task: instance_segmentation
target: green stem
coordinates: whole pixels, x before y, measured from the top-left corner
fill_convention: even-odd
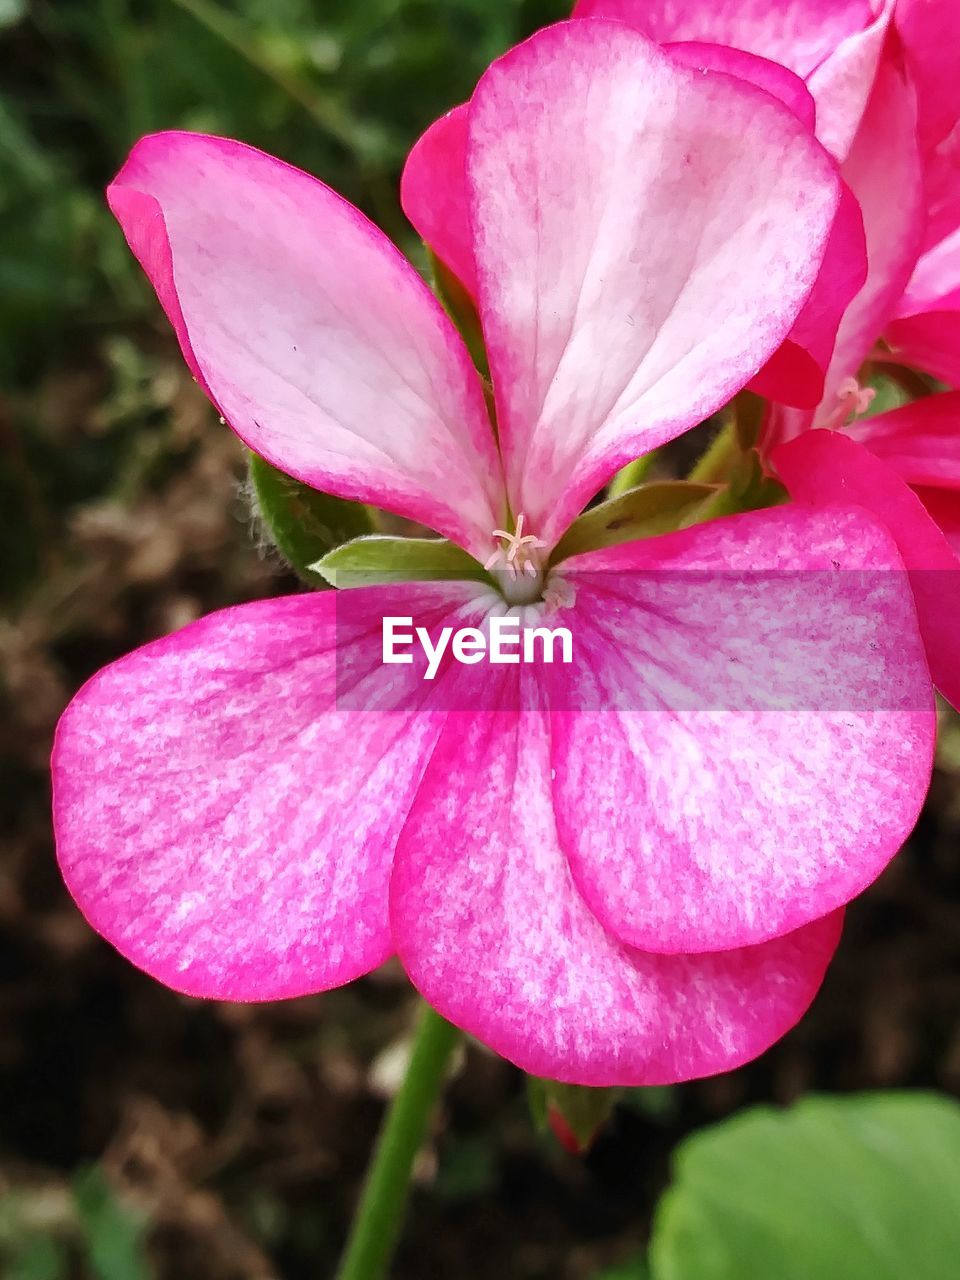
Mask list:
[[[687,477],[689,481],[701,483],[716,483],[724,480],[727,467],[736,450],[737,442],[735,430],[732,422],[728,422],[723,425]]]
[[[457,1041],[458,1031],[428,1006],[424,1005],[405,1079],[389,1110],[381,1130],[366,1182],[337,1275],[336,1280],[381,1280],[390,1261],[402,1226],[413,1162],[422,1144],[425,1130],[444,1079],[450,1055]]]
[[[652,451],[630,462],[617,473],[610,482],[607,493],[608,498],[617,497],[642,483],[656,457],[656,451]]]

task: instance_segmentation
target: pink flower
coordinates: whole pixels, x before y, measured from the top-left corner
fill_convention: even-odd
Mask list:
[[[748,384],[755,393],[806,409],[816,407],[824,393],[824,376],[833,354],[838,325],[848,305],[864,284],[867,269],[862,218],[853,194],[844,185],[818,277],[787,336]],[[477,284],[465,166],[469,106],[456,107],[430,127],[411,152],[402,178],[401,193],[405,213],[421,235],[472,296],[476,294]],[[665,44],[665,50],[674,63],[700,71],[730,76],[781,101],[808,130],[814,128],[815,104],[807,87],[792,70],[742,49],[688,39]],[[642,10],[647,19],[655,10],[622,0],[609,6],[625,22],[627,11]],[[662,24],[637,21],[630,24],[671,40],[678,39]],[[580,6],[592,15],[592,6]]]
[[[960,705],[960,623],[958,466],[954,441],[960,421],[956,396],[936,397],[890,415],[857,421],[870,404],[856,378],[867,357],[900,362],[960,388],[960,77],[956,73],[956,51],[960,42],[960,7],[947,0],[798,0],[776,7],[739,0],[717,5],[691,0],[678,4],[644,0],[580,0],[574,12],[580,17],[617,17],[661,41],[713,41],[773,62],[803,78],[816,103],[816,134],[842,163],[842,175],[862,212],[869,269],[865,278],[833,294],[834,304],[813,340],[794,333],[753,386],[773,402],[764,428],[764,448],[793,494],[814,502],[856,499],[888,524],[913,575],[920,619],[936,684],[955,705]],[[779,452],[775,446],[820,427],[841,430],[873,452],[874,458],[845,443],[813,439]],[[826,375],[819,383],[796,360],[797,343]],[[850,245],[837,247],[839,263],[857,261]],[[775,74],[767,70],[768,88],[777,93]],[[747,65],[731,71],[751,77]],[[875,463],[880,457],[893,474]]]
[[[270,999],[327,989],[366,973],[394,952],[431,1005],[528,1071],[586,1085],[665,1082],[727,1069],[756,1055],[794,1023],[812,999],[840,935],[840,908],[880,872],[913,824],[929,779],[934,729],[932,690],[900,557],[884,528],[854,506],[783,506],[580,555],[554,568],[548,558],[572,519],[624,463],[701,421],[756,375],[798,320],[818,276],[842,191],[833,165],[796,116],[756,88],[683,68],[625,26],[594,21],[550,28],[492,65],[473,95],[464,137],[471,258],[494,386],[497,438],[467,351],[428,290],[377,229],[321,183],[240,143],[180,133],[140,141],[109,192],[110,203],[176,330],[190,368],[235,432],[256,451],[305,482],[421,521],[483,561],[530,535],[519,554],[533,571],[503,578],[503,593],[475,581],[405,584],[275,599],[218,612],[121,660],[93,677],[63,714],[53,759],[58,853],[67,883],[88,920],[133,962],[182,992],[235,1000]],[[481,628],[512,609],[531,621],[551,611],[575,636],[572,666],[446,667],[434,684],[380,661],[375,644],[385,614]]]

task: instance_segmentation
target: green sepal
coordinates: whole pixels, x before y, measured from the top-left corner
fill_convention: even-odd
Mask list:
[[[567,1084],[531,1076],[527,1076],[527,1092],[529,1109],[536,1128],[544,1133],[549,1128],[560,1143],[574,1154],[585,1152],[607,1122],[621,1096],[621,1090],[614,1088],[599,1088]]]
[[[560,541],[551,557],[551,565],[571,556],[673,531],[687,523],[694,523],[696,514],[705,504],[713,500],[718,492],[715,486],[684,481],[662,481],[636,488],[589,509],[574,522]]]
[[[373,534],[358,538],[337,547],[308,567],[330,585],[342,589],[386,583],[438,580],[471,580],[491,584],[492,580],[479,564],[464,550],[452,542],[435,538],[404,538]]]
[[[723,516],[778,506],[790,500],[788,492],[779,481],[765,473],[759,453],[754,449],[738,457],[731,471],[728,483],[714,494],[695,514],[695,518],[685,521],[683,527]]]
[[[427,246],[427,254],[434,291],[451,320],[461,335],[475,365],[484,379],[489,381],[489,364],[479,315],[474,301],[462,283],[431,249]]]
[[[339,544],[370,532],[373,527],[370,511],[364,505],[319,492],[278,470],[251,451],[249,455],[249,475],[257,513],[272,541],[284,557],[304,580],[317,585],[328,585],[323,577],[311,566]]]

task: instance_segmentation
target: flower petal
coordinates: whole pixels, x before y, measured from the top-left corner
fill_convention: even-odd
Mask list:
[[[783,0],[775,6],[761,0],[657,0],[579,0],[573,9],[575,18],[594,17],[616,19],[629,24],[659,41],[699,40],[732,46],[777,62],[804,77],[824,61],[846,37],[862,30],[872,19],[869,0]]]
[[[422,681],[397,678],[412,669],[380,664],[380,644],[350,643],[375,628],[393,600],[416,600],[420,612],[446,609],[476,589],[437,585],[350,592],[350,611],[341,619],[334,592],[263,601],[217,612],[106,667],[77,694],[60,720],[53,757],[55,818],[59,859],[67,885],[91,924],[131,961],[173,988],[195,995],[244,1000],[274,999],[338,986],[377,966],[392,950],[387,914],[387,885],[395,841],[443,718],[424,711]],[[352,695],[340,708],[337,695],[349,685]]]
[[[738,48],[696,40],[664,44],[664,50],[680,65],[699,70],[725,73],[763,89],[781,102],[812,132],[815,126],[816,112],[815,103],[803,80],[795,73],[779,63]]]
[[[952,130],[960,117],[960,77],[957,73],[957,51],[960,46],[960,6],[941,0],[897,0],[895,21],[897,29],[904,43],[913,81],[917,85],[921,144],[925,147],[934,146]]]
[[[533,702],[520,713],[454,714],[443,732],[400,839],[391,887],[391,915],[399,956],[420,993],[445,1016],[530,1074],[594,1086],[664,1084],[728,1070],[758,1055],[799,1019],[816,993],[840,934],[839,914],[758,948],[695,956],[647,954],[622,945],[602,928],[580,897],[558,845],[550,800],[547,723]]]
[[[884,331],[884,337],[891,350],[891,358],[898,363],[923,370],[955,389],[960,389],[960,309],[950,311],[932,311],[891,322]]]
[[[818,918],[847,902],[875,878],[909,835],[929,784],[935,726],[933,697],[907,578],[891,538],[879,523],[855,509],[782,507],[712,522],[681,532],[584,555],[561,566],[577,597],[563,617],[574,633],[575,662],[555,670],[553,759],[558,832],[581,893],[606,927],[632,946],[663,952],[712,951],[764,942]]]
[[[843,316],[826,384],[825,397],[817,421],[818,426],[834,413],[836,394],[843,380],[855,375],[894,312],[922,248],[924,212],[922,177],[916,137],[915,101],[912,88],[890,58],[883,60],[863,121],[843,170],[844,177],[859,202],[863,215],[869,265],[868,279]]]
[[[469,104],[461,104],[433,123],[417,141],[407,157],[401,180],[401,204],[407,217],[423,240],[463,284],[472,296],[476,296],[476,273],[471,229],[469,225],[465,166]]]
[[[845,429],[847,435],[863,444],[911,485],[926,485],[960,489],[960,393],[946,393],[927,397],[890,412],[859,420]]]
[[[512,509],[526,514],[529,528],[550,544],[619,466],[704,419],[750,380],[786,336],[816,281],[840,191],[832,163],[793,115],[763,92],[727,76],[689,72],[632,30],[617,23],[570,22],[546,29],[493,64],[476,88],[469,117],[468,167],[481,311],[496,394],[499,430]]]
[[[891,468],[860,445],[840,433],[812,430],[775,450],[771,461],[795,499],[815,504],[854,503],[873,513],[889,530],[910,573],[919,624],[933,681],[944,697],[960,710],[960,562],[919,498]]]
[[[862,26],[849,28],[849,32],[809,74],[807,82],[816,102],[817,112],[817,135],[829,151],[840,161],[845,160],[860,126],[871,95],[875,90],[878,70],[888,44],[888,35],[896,0],[881,0],[874,16],[869,15]]]
[[[837,214],[815,285],[784,343],[750,384],[750,389],[760,396],[803,409],[816,409],[824,394],[826,376],[833,355],[839,327],[846,310],[866,281],[868,268],[863,220],[858,203],[848,185],[843,182]]]
[[[499,466],[478,378],[461,341],[424,283],[379,230],[326,186],[299,170],[238,142],[186,133],[165,133],[141,139],[107,193],[109,202],[173,324],[195,375],[241,439],[268,461],[309,484],[340,496],[370,502],[422,522],[480,555],[503,512]]]

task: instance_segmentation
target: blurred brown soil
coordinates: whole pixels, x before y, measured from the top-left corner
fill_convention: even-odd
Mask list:
[[[3,407],[11,419],[42,411],[51,451],[105,447],[123,454],[122,474],[108,495],[63,506],[41,531],[41,576],[1,622],[0,928],[0,1193],[17,1193],[30,1214],[70,1239],[69,1179],[76,1169],[99,1160],[121,1197],[149,1217],[149,1252],[158,1280],[292,1280],[330,1275],[407,1033],[413,1004],[401,973],[393,965],[346,990],[266,1007],[206,1004],[171,994],[126,964],[84,924],[57,877],[49,830],[46,762],[56,718],[72,692],[102,663],[217,606],[296,589],[295,579],[257,549],[242,489],[242,452],[173,360],[164,357],[135,376],[126,406],[103,372],[66,372],[33,399]],[[410,1221],[395,1274],[401,1280],[578,1280],[639,1248],[676,1139],[694,1127],[756,1100],[790,1100],[805,1091],[923,1084],[960,1093],[960,773],[940,769],[914,838],[881,881],[849,910],[846,935],[821,995],[803,1024],[760,1061],[731,1075],[628,1101],[586,1160],[572,1159],[530,1128],[520,1074],[474,1045],[466,1048],[419,1168]],[[147,403],[156,423],[132,452],[116,442]]]

